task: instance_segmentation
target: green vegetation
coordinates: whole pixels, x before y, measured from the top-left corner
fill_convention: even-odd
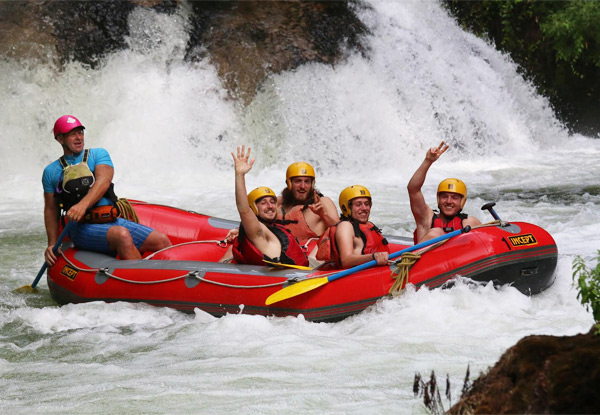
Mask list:
[[[600,1],[589,0],[555,1],[512,0],[508,1],[474,1],[444,0],[444,4],[464,28],[493,42],[499,50],[510,54],[526,76],[531,78],[540,93],[548,97],[559,115],[572,130],[596,136],[600,134],[600,24]]]
[[[573,280],[576,281],[578,288],[578,296],[577,296],[588,311],[591,307],[596,324],[596,333],[600,335],[600,249],[598,252],[597,264],[595,269],[588,269],[588,268],[583,258],[579,256],[576,257],[573,263]]]

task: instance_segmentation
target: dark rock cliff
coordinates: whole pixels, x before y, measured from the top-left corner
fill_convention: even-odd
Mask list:
[[[308,62],[336,63],[352,51],[365,52],[361,39],[366,30],[354,12],[357,3],[350,1],[294,1],[205,1],[191,2],[192,15],[190,19],[191,31],[185,58],[191,61],[208,57],[216,66],[224,85],[233,97],[246,104],[250,102],[261,83],[269,74],[292,70]],[[0,2],[0,54],[12,58],[60,66],[70,61],[77,61],[96,68],[107,54],[126,47],[125,38],[128,34],[128,14],[137,7],[150,7],[161,13],[173,13],[180,4],[175,0],[106,0],[102,1],[22,1]]]

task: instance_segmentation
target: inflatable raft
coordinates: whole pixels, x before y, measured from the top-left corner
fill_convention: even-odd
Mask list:
[[[492,282],[497,285],[510,284],[529,296],[541,292],[553,283],[558,254],[555,242],[549,233],[537,226],[522,222],[505,223],[499,220],[424,249],[412,265],[373,266],[347,275],[304,293],[267,305],[265,300],[282,289],[315,278],[331,277],[338,271],[322,267],[312,270],[291,269],[217,262],[226,254],[227,246],[221,242],[229,230],[238,226],[239,222],[225,220],[171,207],[141,202],[132,202],[140,222],[167,234],[174,246],[152,254],[140,260],[120,260],[108,255],[78,250],[63,244],[63,254],[48,271],[48,284],[52,297],[60,304],[96,301],[114,302],[118,301],[139,302],[174,308],[186,312],[199,308],[215,316],[222,316],[228,313],[243,313],[270,316],[296,316],[302,314],[308,321],[336,321],[363,310],[394,290],[401,290],[407,282],[417,287],[438,288],[458,276],[481,282]],[[412,246],[412,240],[387,236],[392,253]]]

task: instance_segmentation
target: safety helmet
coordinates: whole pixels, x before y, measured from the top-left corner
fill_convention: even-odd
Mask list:
[[[343,215],[349,217],[351,212],[349,203],[352,199],[360,197],[366,197],[371,199],[371,195],[369,191],[366,187],[359,185],[354,185],[346,188],[340,193],[339,200],[339,205],[341,209]]]
[[[85,128],[77,118],[73,116],[69,115],[64,115],[57,119],[54,125],[54,129],[53,130],[55,139],[58,135],[65,134],[78,127]]]
[[[464,182],[459,179],[453,178],[448,178],[442,181],[441,181],[438,187],[437,192],[438,196],[442,192],[456,193],[462,195],[461,208],[463,208],[467,199],[467,188]]]
[[[309,163],[303,162],[295,162],[290,165],[287,169],[286,174],[286,178],[287,188],[291,191],[291,178],[296,177],[302,176],[311,177],[315,180],[315,172],[313,168]]]
[[[265,186],[261,186],[251,191],[247,196],[249,205],[256,215],[258,215],[258,209],[256,205],[259,199],[267,196],[271,196],[277,199],[277,197],[273,190]]]

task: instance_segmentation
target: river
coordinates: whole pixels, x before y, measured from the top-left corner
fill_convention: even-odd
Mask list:
[[[186,3],[173,16],[140,9],[131,15],[128,49],[108,55],[105,64],[95,71],[73,62],[60,71],[52,67],[0,59],[0,192],[0,389],[0,410],[4,413],[111,414],[115,413],[308,414],[427,414],[421,399],[413,396],[412,383],[416,372],[426,377],[434,370],[441,384],[449,375],[453,402],[458,399],[468,365],[473,378],[494,364],[506,349],[528,334],[571,335],[589,331],[594,318],[577,300],[570,267],[576,254],[592,262],[600,248],[600,139],[568,134],[544,99],[520,76],[510,58],[460,28],[436,2],[391,2],[372,0],[359,16],[371,31],[368,58],[356,54],[334,67],[315,63],[270,78],[247,108],[228,98],[210,61],[184,62]],[[305,160],[315,165],[319,190],[336,200],[341,189],[352,184],[366,185],[373,195],[372,220],[388,234],[410,237],[413,227],[405,185],[429,148],[446,139],[452,147],[431,169],[423,190],[432,205],[437,184],[444,177],[461,177],[470,189],[465,211],[487,222],[492,218],[479,207],[493,200],[502,219],[535,223],[550,231],[558,244],[559,258],[555,285],[530,298],[509,287],[457,285],[448,290],[408,290],[398,298],[382,300],[365,312],[337,323],[308,323],[304,319],[230,315],[218,319],[200,311],[190,314],[138,304],[100,302],[59,306],[51,299],[44,277],[37,294],[14,294],[13,289],[31,283],[42,264],[46,240],[42,215],[42,168],[62,154],[50,131],[55,118],[71,113],[84,122],[88,147],[106,147],[115,163],[115,185],[118,196],[173,205],[236,220],[231,153],[239,143],[251,146],[258,161],[248,177],[248,187],[266,185],[278,191],[285,186],[285,169],[292,161]]]

